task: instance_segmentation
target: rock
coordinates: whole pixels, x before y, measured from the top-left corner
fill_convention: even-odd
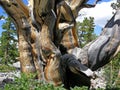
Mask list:
[[[4,90],[4,86],[9,83],[13,83],[14,81],[14,80],[10,78],[6,78],[1,81],[0,82],[0,90]]]
[[[18,71],[8,72],[0,72],[0,90],[4,90],[4,85],[9,83],[13,83],[14,81],[15,76],[16,77],[20,77],[20,70],[16,70]]]
[[[13,67],[18,68],[16,69],[20,69],[20,61],[13,63]]]
[[[100,70],[96,71],[95,72],[96,76],[97,74],[97,78],[95,79],[91,79],[91,87],[96,89],[99,88],[105,89],[106,87],[106,81],[104,73],[104,69],[101,68]]]
[[[3,80],[2,83],[12,83],[13,81],[13,79],[7,78]]]

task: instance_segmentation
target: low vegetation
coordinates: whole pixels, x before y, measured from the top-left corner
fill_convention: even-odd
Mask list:
[[[17,70],[16,69],[16,68],[8,65],[2,64],[0,66],[0,72],[9,72]]]
[[[21,78],[15,78],[15,81],[11,83],[7,84],[6,84],[4,89],[7,90],[66,90],[62,85],[58,87],[55,87],[51,84],[45,84],[44,82],[33,79],[31,79],[35,76],[34,75],[30,75],[30,77],[26,76],[28,75],[22,74],[21,73]],[[75,86],[77,87],[71,88],[71,90],[88,90],[88,88],[84,86],[83,87],[79,87]],[[105,89],[98,88],[97,90],[120,90],[120,88],[119,87],[115,88],[117,87],[111,88],[112,87],[108,87]]]

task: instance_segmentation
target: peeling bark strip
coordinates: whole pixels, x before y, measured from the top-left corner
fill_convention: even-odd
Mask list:
[[[55,25],[56,19],[56,15],[54,11],[52,10],[54,10],[55,0],[43,0],[45,1],[41,0],[34,0],[33,3],[30,2],[33,9],[31,9],[33,13],[33,20],[36,20],[32,22],[34,22],[34,26],[35,25],[39,27],[37,28],[39,33],[39,38],[38,36],[41,52],[41,54],[45,61],[47,65],[45,67],[45,72],[44,70],[46,80],[50,83],[50,82],[54,84],[54,85],[58,85],[62,83],[61,82],[58,70],[59,65],[59,61],[61,54],[59,50],[54,44],[53,41],[53,36],[54,38],[53,32]],[[52,74],[57,73],[54,75]],[[41,9],[38,9],[39,8]]]
[[[37,38],[39,37],[37,36],[38,34],[35,28],[34,27],[33,28],[31,24],[31,39],[32,53],[34,62],[37,73],[37,78],[43,81],[44,80],[43,69],[43,63],[40,57],[42,57],[40,55],[40,51],[39,42]]]

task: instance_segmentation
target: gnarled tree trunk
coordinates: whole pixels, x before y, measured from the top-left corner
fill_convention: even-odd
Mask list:
[[[112,57],[119,48],[120,38],[119,40],[120,32],[120,25],[119,16],[116,15],[120,15],[119,12],[117,13],[105,27],[102,34],[95,40],[86,45],[83,49],[75,49],[75,47],[79,47],[78,38],[76,32],[76,19],[78,15],[78,12],[83,8],[89,8],[94,7],[99,0],[96,0],[95,4],[93,5],[86,4],[87,0],[27,0],[29,1],[29,5],[28,6],[23,4],[22,0],[0,0],[0,5],[5,9],[8,14],[13,20],[17,29],[19,42],[19,48],[20,56],[21,68],[22,72],[27,73],[38,73],[38,78],[41,79],[45,76],[46,81],[50,83],[51,82],[56,86],[61,84],[62,83],[59,70],[60,56],[61,58],[63,52],[61,52],[59,48],[61,44],[64,45],[69,53],[75,54],[76,57],[81,60],[80,62],[84,65],[92,69],[93,70],[95,70],[101,66],[109,62],[110,57]],[[106,59],[108,59],[105,63],[101,63]],[[76,54],[76,50],[78,54],[78,50],[80,55]],[[43,66],[45,66],[45,69],[43,69]],[[67,64],[70,62],[66,63]],[[96,64],[97,61],[98,63]]]

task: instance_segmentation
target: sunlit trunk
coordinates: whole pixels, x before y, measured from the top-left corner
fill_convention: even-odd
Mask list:
[[[14,20],[18,35],[19,45],[20,58],[21,66],[21,71],[25,73],[34,73],[36,71],[35,68],[33,61],[32,50],[30,40],[30,26],[28,22],[28,10],[26,10],[26,12],[25,13],[23,9],[27,9],[26,7],[21,8],[23,7],[19,5],[21,5],[24,3],[20,3],[21,1],[22,0],[17,0],[20,2],[18,3],[14,1],[8,0],[1,0],[0,2],[0,6],[1,4],[2,6],[11,18]]]

